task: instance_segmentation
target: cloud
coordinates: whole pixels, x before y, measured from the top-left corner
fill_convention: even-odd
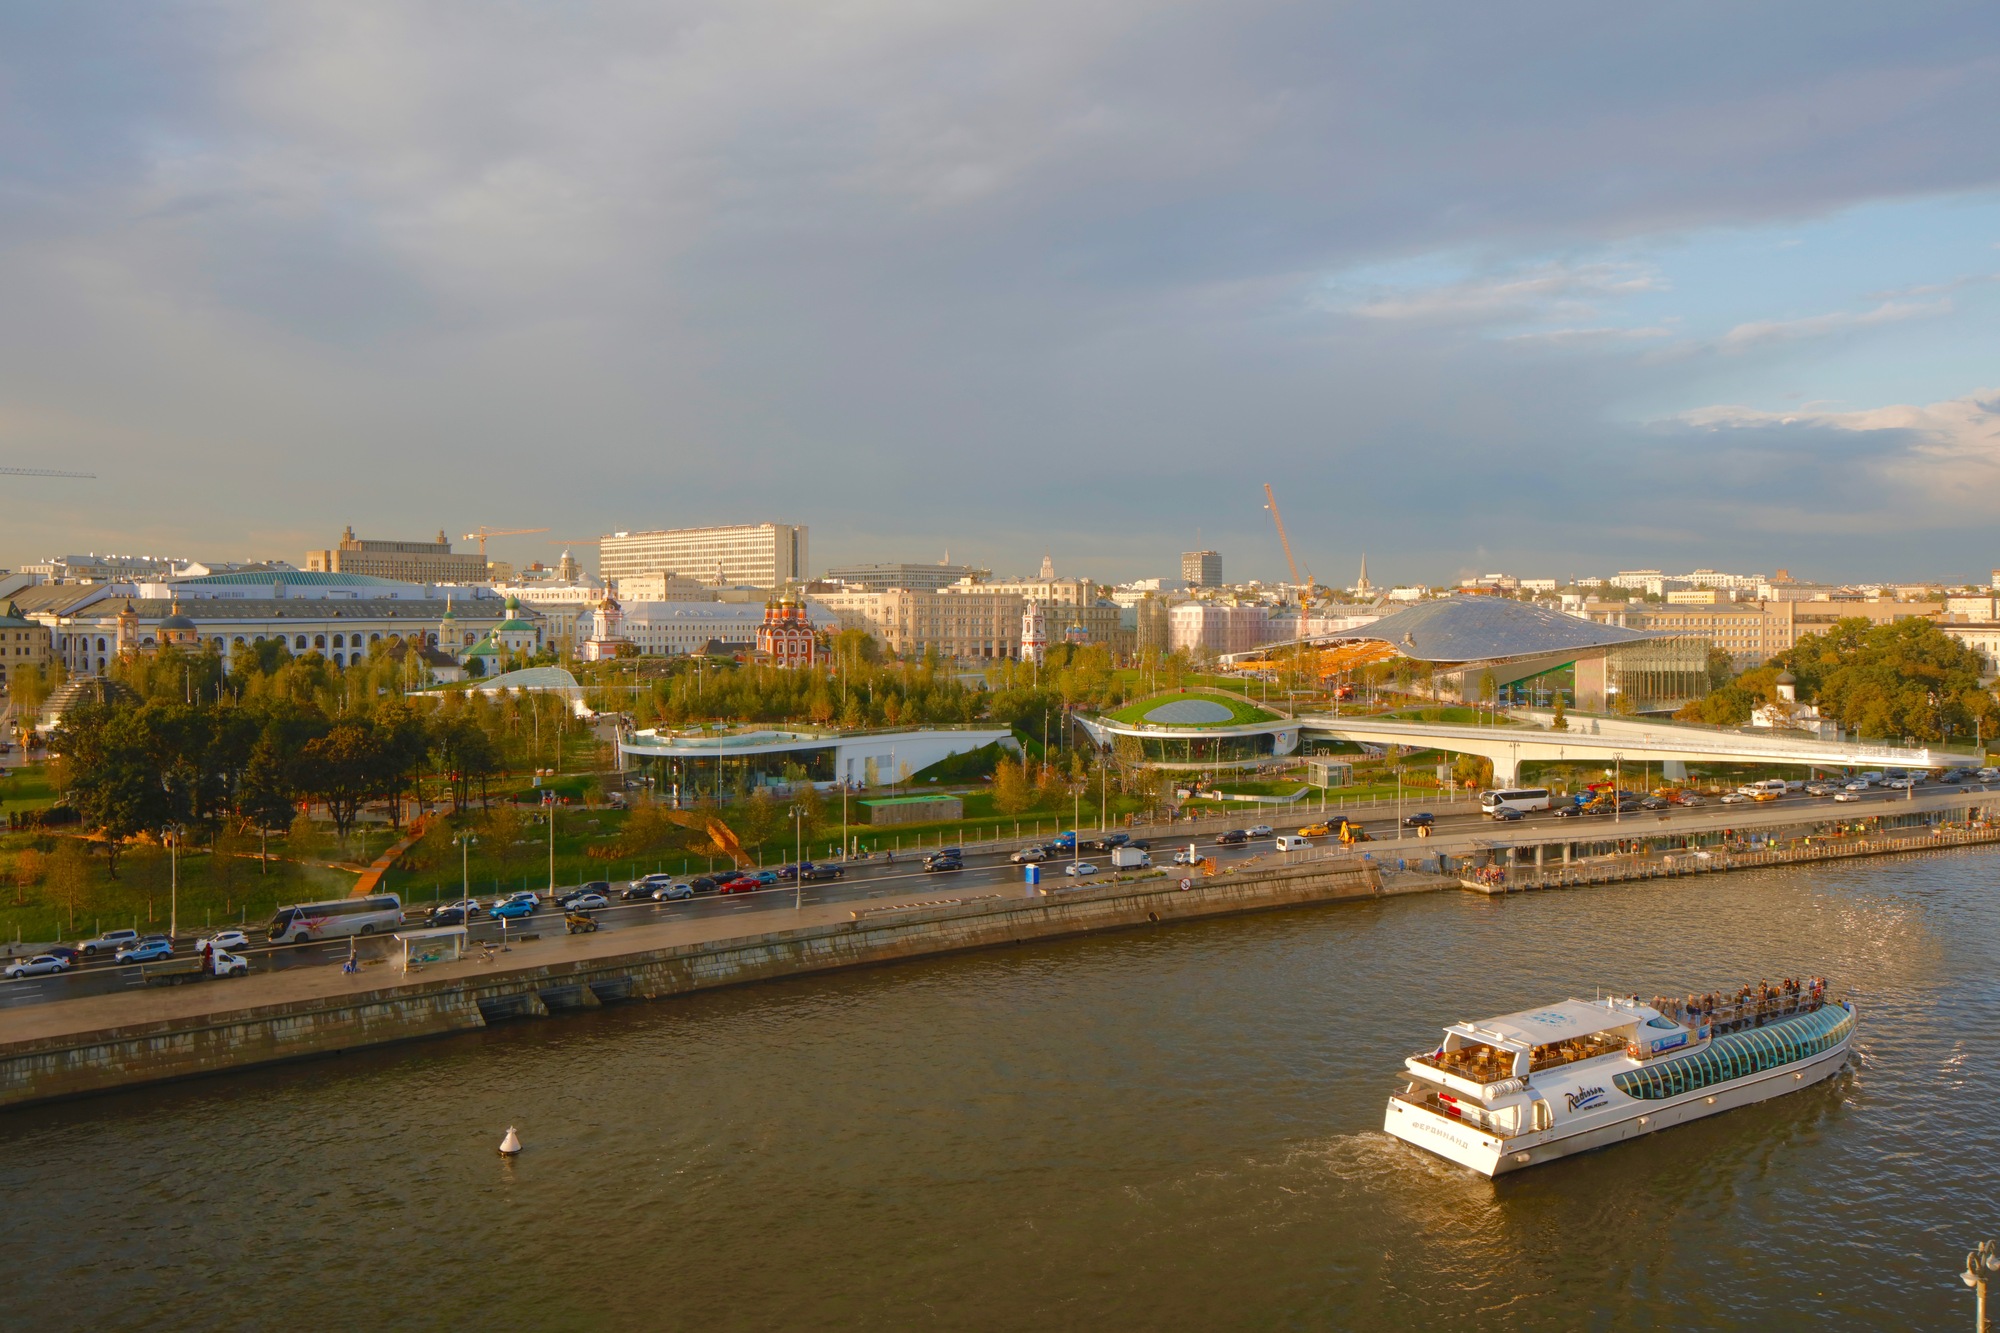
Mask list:
[[[1948,298],[1928,302],[1884,301],[1867,311],[1839,311],[1788,320],[1753,321],[1736,325],[1718,340],[1717,348],[1724,353],[1735,353],[1766,345],[1824,336],[1951,313],[1955,306]]]
[[[1665,289],[1665,282],[1650,266],[1632,263],[1593,262],[1579,264],[1552,262],[1519,272],[1435,285],[1389,288],[1343,306],[1346,312],[1369,319],[1460,324],[1488,324],[1593,313],[1612,300]]]

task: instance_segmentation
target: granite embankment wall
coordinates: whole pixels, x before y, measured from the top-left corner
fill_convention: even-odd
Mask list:
[[[332,968],[284,977],[288,986],[324,985],[326,993],[230,1009],[232,981],[178,989],[215,997],[215,1010],[146,1020],[146,992],[115,998],[130,1008],[132,1021],[106,1021],[103,1009],[91,1010],[94,1022],[17,1041],[0,1041],[0,1108],[473,1029],[504,1019],[533,1017],[631,999],[659,999],[693,991],[1075,935],[1384,896],[1387,891],[1374,865],[1357,858],[1191,880],[1187,890],[1173,877],[1077,889],[1054,889],[1035,897],[995,896],[923,905],[857,903],[844,919],[760,934],[647,947],[651,926],[519,945],[505,963],[459,962],[395,984],[357,991]]]

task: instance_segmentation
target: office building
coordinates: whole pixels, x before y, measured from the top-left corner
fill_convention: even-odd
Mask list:
[[[631,599],[623,580],[636,575],[675,574],[707,584],[770,589],[805,580],[808,560],[807,526],[765,523],[749,525],[612,533],[600,543],[600,576],[619,587],[622,596]]]
[[[876,591],[897,588],[925,591],[938,591],[962,580],[980,581],[991,575],[989,570],[947,563],[882,562],[847,565],[829,568],[824,574],[825,579],[839,582],[857,590]]]
[[[0,688],[6,688],[22,668],[30,666],[45,670],[53,656],[53,634],[47,626],[22,616],[17,606],[8,604],[0,608]]]
[[[1222,561],[1219,553],[1212,550],[1183,552],[1181,559],[1182,580],[1189,587],[1212,588],[1222,586]]]
[[[483,554],[453,553],[442,529],[435,542],[357,539],[350,524],[334,549],[307,552],[306,571],[359,574],[413,583],[439,583],[470,584],[488,580],[488,564]]]

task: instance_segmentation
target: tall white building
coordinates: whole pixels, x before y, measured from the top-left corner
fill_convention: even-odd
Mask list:
[[[625,592],[625,579],[654,574],[674,574],[716,585],[773,588],[806,579],[808,562],[807,526],[765,523],[751,525],[614,533],[601,540],[600,576]]]

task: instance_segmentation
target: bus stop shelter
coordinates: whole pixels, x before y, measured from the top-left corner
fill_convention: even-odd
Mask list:
[[[456,961],[464,955],[469,932],[465,926],[448,926],[400,932],[393,937],[402,946],[402,969],[405,973],[419,969],[426,964]]]

